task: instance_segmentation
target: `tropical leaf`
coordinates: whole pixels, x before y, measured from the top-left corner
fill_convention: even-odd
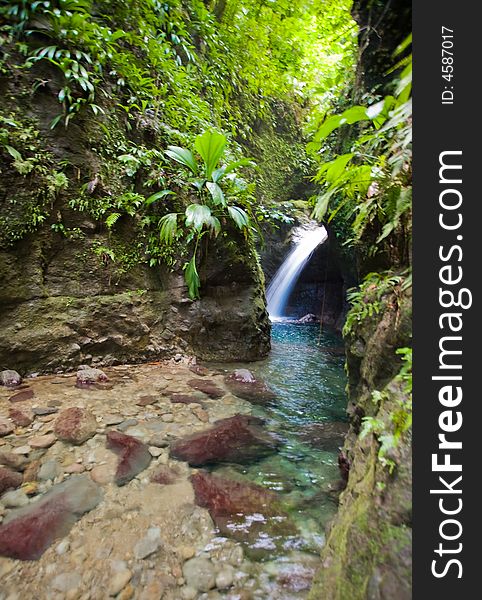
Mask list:
[[[160,241],[168,245],[172,244],[175,235],[177,231],[177,213],[169,213],[161,218],[159,223],[160,227],[160,235],[159,233]]]
[[[181,147],[175,146],[169,146],[165,153],[168,157],[185,166],[189,168],[193,174],[197,174],[198,165],[195,158],[190,150]]]
[[[213,171],[212,176],[212,181],[217,182],[230,173],[243,166],[255,166],[254,161],[244,158],[237,161],[233,161]]]
[[[221,231],[221,224],[218,218],[214,216],[211,216],[208,223],[208,226],[212,232],[213,232],[215,237],[217,237]]]
[[[207,181],[206,186],[210,193],[212,198],[215,205],[221,205],[225,207],[226,203],[223,191],[220,186],[216,183]]]
[[[169,195],[175,195],[174,191],[168,190],[162,190],[160,191],[155,193],[150,196],[145,200],[144,205],[148,206],[155,202],[156,201]]]
[[[205,178],[209,180],[224,151],[227,141],[226,137],[221,133],[214,131],[207,131],[201,135],[198,135],[195,140],[195,147],[204,162],[205,168]]]
[[[185,212],[186,216],[186,220],[185,223],[187,227],[192,227],[200,232],[204,225],[209,225],[210,220],[211,216],[211,211],[209,207],[205,205],[192,204],[187,207]]]
[[[245,228],[249,226],[249,217],[247,213],[242,209],[236,206],[228,206],[228,212],[230,216],[236,224],[239,229]]]
[[[199,298],[200,280],[197,270],[196,263],[196,259],[195,254],[189,262],[184,265],[184,269],[185,281],[188,287],[189,297],[193,300]]]

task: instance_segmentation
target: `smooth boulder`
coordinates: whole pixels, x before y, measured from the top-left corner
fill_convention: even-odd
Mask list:
[[[100,488],[86,475],[73,475],[66,481],[54,486],[47,494],[35,502],[12,512],[5,518],[4,522],[0,527],[0,555],[21,560],[37,560],[55,540],[66,535],[77,520],[85,513],[96,507],[103,497]]]
[[[272,434],[263,429],[261,420],[251,416],[239,415],[217,421],[211,428],[191,435],[176,442],[171,446],[170,453],[171,457],[187,462],[192,466],[201,466],[209,464],[232,462],[237,463],[250,462],[275,452],[279,444],[279,440]]]

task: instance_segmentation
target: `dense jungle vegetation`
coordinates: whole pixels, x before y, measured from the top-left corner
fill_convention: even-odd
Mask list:
[[[333,600],[365,600],[379,564],[396,564],[400,542],[406,548],[411,515],[404,493],[410,488],[411,375],[410,322],[411,266],[411,37],[397,26],[401,1],[363,0],[20,0],[0,2],[0,289],[0,298],[13,316],[3,316],[5,329],[23,321],[29,325],[8,331],[17,352],[12,354],[10,340],[0,343],[0,356],[14,357],[25,371],[73,368],[82,359],[112,353],[109,364],[156,359],[206,348],[205,359],[226,358],[216,345],[240,346],[239,356],[248,361],[265,357],[269,349],[270,332],[260,254],[270,235],[287,231],[301,217],[324,223],[335,241],[340,264],[351,276],[342,282],[347,312],[343,330],[347,361],[350,431],[339,465],[351,471],[339,516],[327,540],[323,562],[330,565],[312,597]],[[389,587],[376,598],[408,598]],[[119,317],[126,329],[112,331],[111,319]]]

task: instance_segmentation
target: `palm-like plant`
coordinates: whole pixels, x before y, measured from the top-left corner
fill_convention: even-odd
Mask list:
[[[202,161],[199,161],[191,150],[175,146],[169,146],[165,153],[170,158],[186,167],[192,176],[189,181],[196,191],[199,202],[190,204],[183,213],[169,213],[160,219],[160,240],[170,246],[181,232],[182,223],[180,219],[184,219],[184,225],[188,232],[186,243],[194,242],[194,250],[191,258],[184,266],[185,279],[191,299],[199,298],[200,282],[196,261],[199,244],[202,237],[206,235],[217,237],[222,229],[220,217],[229,217],[240,230],[248,234],[250,227],[250,217],[242,207],[231,204],[225,193],[224,185],[229,182],[236,187],[237,179],[235,171],[238,167],[252,164],[250,160],[245,159],[218,166],[226,148],[227,140],[223,134],[215,131],[208,131],[195,138],[195,149]]]

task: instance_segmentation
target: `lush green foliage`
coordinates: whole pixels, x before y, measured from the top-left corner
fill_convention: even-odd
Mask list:
[[[93,250],[105,264],[115,263],[121,272],[138,261],[173,264],[174,256],[182,258],[190,244],[189,236],[159,236],[159,220],[174,211],[185,216],[197,174],[186,180],[186,165],[178,161],[175,169],[170,161],[179,148],[192,148],[199,134],[214,129],[227,140],[226,163],[236,163],[245,153],[243,145],[254,149],[264,162],[257,205],[249,213],[254,188],[234,176],[234,170],[216,174],[212,165],[207,165],[201,189],[195,191],[197,204],[210,207],[213,224],[221,210],[236,229],[247,231],[246,214],[251,214],[251,227],[256,225],[255,215],[264,220],[282,221],[291,218],[275,205],[277,190],[269,188],[276,176],[281,183],[290,178],[293,164],[300,162],[300,173],[308,173],[310,164],[300,144],[284,141],[276,129],[295,123],[297,129],[311,104],[326,110],[349,83],[357,32],[349,12],[351,0],[285,0],[267,3],[261,0],[228,0],[211,4],[196,0],[126,0],[122,2],[83,0],[22,0],[2,3],[0,41],[3,50],[0,71],[11,78],[20,76],[31,88],[21,92],[35,101],[55,95],[60,111],[51,115],[52,136],[62,135],[61,128],[75,124],[90,131],[92,149],[101,166],[89,173],[72,164],[57,164],[49,156],[42,163],[57,178],[39,202],[27,201],[33,209],[22,213],[28,223],[21,227],[18,219],[8,226],[10,243],[49,220],[53,231],[76,240],[82,233],[63,224],[61,212],[52,210],[58,195],[72,210],[85,212],[102,223],[110,235],[108,241],[93,243]],[[22,172],[26,188],[36,188],[39,169],[28,170],[37,150],[6,140],[2,154]],[[127,218],[136,225],[137,237],[126,250],[115,234]],[[268,144],[255,141],[262,127],[273,132]],[[251,181],[259,177],[253,166],[246,172]],[[195,260],[185,272],[196,279]],[[196,287],[191,287],[191,296],[197,296]],[[217,233],[212,224],[209,236]],[[173,223],[173,216],[161,223]],[[200,233],[207,235],[206,224]]]
[[[412,284],[412,277],[408,270],[401,273],[394,273],[393,271],[381,272],[372,272],[366,275],[361,285],[355,288],[352,288],[347,291],[347,299],[351,306],[346,318],[343,331],[344,336],[348,336],[356,326],[365,320],[379,314],[384,305],[384,301],[390,296],[392,296],[392,303],[397,309],[399,296]]]
[[[246,182],[235,174],[236,169],[251,162],[243,159],[218,166],[220,160],[225,152],[227,140],[226,136],[215,131],[208,131],[196,137],[195,149],[202,160],[201,164],[191,150],[169,145],[166,155],[188,169],[190,177],[185,181],[196,190],[197,202],[188,205],[183,214],[169,213],[160,219],[160,240],[169,246],[176,239],[186,237],[186,244],[195,243],[191,259],[183,266],[190,297],[194,299],[199,298],[200,280],[196,261],[200,241],[206,234],[216,238],[222,231],[222,222],[229,218],[239,230],[248,235],[251,224],[249,215],[242,207],[232,204],[233,201],[242,202],[249,208],[250,197]],[[183,228],[179,222],[180,217],[185,219]],[[165,190],[159,194],[165,194],[170,192]],[[150,198],[157,198],[157,194]]]
[[[325,117],[307,148],[320,162],[315,180],[323,185],[323,189],[316,199],[313,214],[317,218],[322,220],[329,211],[328,221],[334,220],[340,211],[351,223],[351,237],[345,242],[360,245],[368,245],[367,253],[372,254],[385,250],[392,233],[397,232],[397,237],[409,238],[411,229],[411,127],[412,113],[411,90],[411,55],[397,62],[396,67],[403,69],[396,79],[394,93],[374,102],[368,106],[352,106],[340,114]],[[338,146],[340,141],[340,128],[348,128],[358,133],[347,136],[351,147],[347,153],[331,152],[330,139],[336,134]],[[409,258],[406,247],[398,262],[407,264]],[[398,50],[397,55],[403,52],[411,41],[407,40]],[[326,159],[331,153],[332,159]]]

